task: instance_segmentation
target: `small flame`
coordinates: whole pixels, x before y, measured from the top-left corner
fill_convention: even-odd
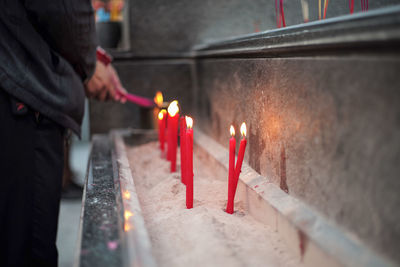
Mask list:
[[[171,117],[175,116],[179,111],[178,102],[179,101],[175,100],[171,102],[168,108],[168,112]]]
[[[124,215],[125,219],[126,220],[128,220],[132,215],[133,217],[133,213],[129,211],[125,211]]]
[[[247,130],[246,125],[243,121],[243,123],[241,125],[240,129],[242,136],[246,137]]]
[[[154,102],[156,103],[158,107],[161,107],[163,103],[163,96],[161,92],[159,91],[157,91],[155,96],[154,98]]]
[[[125,191],[123,194],[123,197],[126,199],[130,199],[130,192],[129,191]]]
[[[235,136],[235,130],[232,124],[230,127],[230,133],[232,137]]]
[[[193,126],[193,119],[191,117],[187,116],[185,116],[186,122],[186,124],[188,128],[192,128]]]
[[[158,114],[158,119],[161,120],[164,118],[164,115],[162,111],[161,110]]]

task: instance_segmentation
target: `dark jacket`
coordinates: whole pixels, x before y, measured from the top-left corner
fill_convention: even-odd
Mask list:
[[[89,0],[0,0],[0,88],[29,106],[34,110],[39,112],[65,127],[71,129],[79,135],[84,109],[84,90],[83,81],[91,76],[94,70],[96,55],[96,39],[93,10]]]

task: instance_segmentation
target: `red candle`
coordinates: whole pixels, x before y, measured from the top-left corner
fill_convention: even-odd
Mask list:
[[[167,114],[167,118],[166,133],[167,149],[166,157],[169,162],[171,158],[171,146],[170,129],[171,119],[168,113]]]
[[[161,110],[158,115],[158,119],[159,137],[160,149],[163,153],[164,150],[165,136],[166,115],[166,111],[165,110]]]
[[[186,162],[185,164],[186,156],[186,149],[185,145],[186,141],[186,121],[185,117],[182,116],[180,119],[180,149],[181,169],[181,182],[184,184],[186,184],[185,179],[185,172]]]
[[[172,101],[168,108],[168,132],[169,138],[168,149],[169,159],[171,162],[171,172],[175,172],[176,170],[176,158],[177,148],[178,130],[179,112],[178,101],[174,100],[175,101]]]
[[[233,213],[234,199],[233,194],[234,196],[234,187],[235,161],[235,157],[236,141],[234,135],[235,137],[235,130],[233,126],[231,124],[230,131],[231,137],[229,143],[229,163],[228,184],[228,199],[226,211],[227,213],[231,214]]]
[[[191,117],[186,116],[186,124],[188,128],[187,127],[186,134],[186,145],[185,143],[187,153],[186,154],[186,168],[185,166],[186,173],[185,177],[186,187],[186,205],[187,209],[189,209],[193,208],[193,175],[194,177],[193,170],[193,131],[192,127],[193,125],[193,121]]]
[[[246,130],[246,124],[243,122],[240,129],[241,131],[242,139],[240,143],[239,149],[238,156],[235,169],[235,175],[233,193],[233,199],[234,199],[237,187],[238,181],[240,174],[243,161],[246,147],[247,142],[246,137],[247,128]]]

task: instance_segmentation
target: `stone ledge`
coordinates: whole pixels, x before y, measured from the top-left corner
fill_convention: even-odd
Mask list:
[[[153,267],[157,266],[156,262],[152,254],[151,242],[147,231],[136,191],[135,186],[126,152],[126,148],[122,137],[125,132],[120,130],[111,131],[111,137],[114,143],[115,155],[113,162],[116,166],[117,173],[115,182],[119,185],[119,192],[121,195],[120,210],[122,211],[123,217],[124,233],[123,238],[125,242],[125,250],[123,254],[125,263],[125,266],[142,266]],[[133,134],[138,133],[142,134],[147,131],[128,131]],[[126,212],[130,212],[130,216],[126,216]]]
[[[315,54],[332,53],[336,55],[340,52],[358,52],[367,50],[376,53],[398,53],[400,40],[400,6],[395,6],[371,11],[364,13],[349,15],[318,21],[271,30],[265,32],[235,37],[194,46],[192,56],[197,58],[220,57],[265,57],[296,56],[308,54]]]

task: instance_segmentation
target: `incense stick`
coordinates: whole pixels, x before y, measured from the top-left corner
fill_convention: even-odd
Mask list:
[[[318,0],[318,8],[319,20],[321,20],[321,0]]]
[[[308,2],[305,0],[301,0],[301,4],[302,8],[303,18],[305,23],[309,21],[309,9]]]
[[[324,0],[324,12],[323,19],[327,18],[326,17],[327,10],[329,2],[329,0]]]
[[[353,14],[354,12],[354,0],[350,0],[349,2],[350,14]]]
[[[283,27],[286,27],[285,19],[284,15],[283,4],[283,0],[280,0],[280,10],[282,23]]]
[[[276,18],[277,28],[280,28],[280,14],[278,14],[278,0],[275,0],[275,10]]]

